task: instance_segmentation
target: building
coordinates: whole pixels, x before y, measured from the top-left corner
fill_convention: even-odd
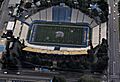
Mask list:
[[[18,6],[21,2],[21,0],[9,0],[8,8],[11,7],[16,7],[17,4]]]

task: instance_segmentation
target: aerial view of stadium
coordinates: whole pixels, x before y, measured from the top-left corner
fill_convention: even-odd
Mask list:
[[[82,3],[74,1],[70,2],[68,1],[70,0],[60,0],[53,2],[53,0],[19,0],[19,2],[14,2],[18,4],[13,4],[14,0],[10,0],[8,7],[9,8],[9,12],[10,20],[6,23],[5,21],[5,25],[6,27],[4,32],[3,30],[3,34],[1,37],[6,40],[5,43],[5,51],[1,54],[3,54],[1,58],[3,73],[11,73],[13,69],[13,71],[20,75],[21,74],[25,75],[29,74],[39,76],[45,77],[45,79],[39,78],[45,81],[37,81],[34,77],[35,81],[29,81],[32,82],[55,82],[50,80],[53,79],[56,75],[56,77],[61,76],[68,80],[66,81],[69,82],[77,82],[79,76],[82,76],[81,73],[90,74],[88,73],[93,74],[97,72],[100,73],[105,73],[107,69],[108,63],[108,59],[107,50],[108,46],[107,41],[107,29],[108,31],[106,20],[107,22],[107,18],[102,15],[105,13],[101,12],[99,15],[99,8],[95,9],[98,5],[94,0],[92,4],[89,3],[85,4],[86,8],[84,11],[84,5],[78,5]],[[102,19],[99,17],[102,17],[106,19]],[[59,81],[62,82],[64,81]]]
[[[24,42],[25,47],[22,49],[25,57],[26,59],[25,61],[33,63],[42,66],[48,66],[49,69],[52,66],[56,68],[57,70],[58,68],[60,69],[64,68],[64,70],[69,68],[69,69],[88,69],[89,67],[84,66],[81,60],[86,60],[87,55],[88,55],[94,52],[95,51],[91,51],[92,48],[96,48],[102,41],[102,38],[106,38],[106,24],[104,23],[100,25],[96,23],[95,19],[91,18],[87,15],[83,13],[78,9],[71,8],[63,3],[59,4],[61,5],[54,6],[47,8],[41,10],[31,15],[24,21],[22,29],[21,26],[22,31],[20,31],[20,39],[25,41]],[[88,56],[87,60],[89,60],[94,61],[94,55],[92,60],[90,56],[90,60]],[[74,64],[75,66],[73,67],[70,65],[68,64]],[[99,29],[101,25],[101,34],[99,30]],[[77,63],[81,64],[80,65],[80,66],[77,66]],[[18,21],[18,23],[21,23],[21,21]],[[82,64],[83,66],[83,68],[81,66]],[[101,35],[99,38],[100,33]],[[17,35],[15,34],[14,34],[15,36]],[[35,57],[35,61],[34,59]]]

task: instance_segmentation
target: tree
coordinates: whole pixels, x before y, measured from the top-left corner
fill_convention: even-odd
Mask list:
[[[81,77],[80,78],[78,81],[79,82],[99,82],[101,81],[97,79],[92,77],[93,76],[87,75],[85,75]]]
[[[66,82],[65,78],[63,77],[57,77],[55,75],[52,82]]]
[[[33,56],[31,57],[31,61],[34,65],[35,64],[39,65],[40,61],[39,63],[39,57],[37,56]]]
[[[28,2],[27,2],[24,7],[29,9],[30,8],[31,8],[32,3]]]

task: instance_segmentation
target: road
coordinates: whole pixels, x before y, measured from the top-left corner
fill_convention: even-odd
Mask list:
[[[8,6],[9,0],[4,0],[1,6],[0,13],[0,32],[2,32],[5,26],[4,25],[5,22],[9,20],[9,14],[8,16],[9,11]]]
[[[52,72],[53,71],[49,72],[41,71],[25,70],[21,70],[21,74],[20,75],[16,75],[16,72],[9,71],[12,73],[5,74],[4,75],[2,71],[0,71],[0,82],[1,82],[1,80],[2,78],[12,80],[12,79],[16,79],[16,78],[20,80],[22,80],[20,79],[29,81],[33,80],[35,82],[37,81],[38,82],[39,79],[39,82],[48,82],[44,80],[49,80],[53,79],[54,76],[63,77],[66,79],[66,82],[77,82],[78,80],[79,78],[80,80],[80,76],[84,75],[83,73],[75,72],[66,72],[62,71]],[[85,75],[87,75],[91,76],[97,79],[103,80],[107,80],[101,77],[104,75],[100,74],[94,74],[94,75],[89,73],[89,74],[87,74],[88,72],[87,71]],[[45,81],[40,81],[43,80]]]
[[[119,27],[118,23],[119,25],[118,16],[118,7],[116,3],[119,1],[117,0],[108,0],[108,2],[111,12],[108,17],[109,17],[108,24],[108,39],[109,49],[108,53],[109,55],[109,59],[108,74],[108,82],[120,82],[120,63],[119,48],[119,29],[118,25]]]
[[[0,78],[0,82],[50,82],[51,78],[44,77],[38,76],[32,76],[20,75],[16,75],[10,74],[6,75],[4,74],[0,74]],[[1,81],[2,80],[7,80],[5,81]]]

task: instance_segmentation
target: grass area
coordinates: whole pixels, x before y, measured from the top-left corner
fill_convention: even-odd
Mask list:
[[[87,44],[86,42],[88,38],[87,39],[87,35],[89,30],[88,28],[90,27],[84,26],[80,26],[76,25],[78,26],[70,25],[62,25],[46,24],[33,24],[32,29],[33,27],[32,31],[32,35],[31,33],[32,39],[28,41],[32,42],[31,43],[41,44],[45,44],[58,45],[67,45],[65,44],[70,45],[79,45],[86,46]]]

